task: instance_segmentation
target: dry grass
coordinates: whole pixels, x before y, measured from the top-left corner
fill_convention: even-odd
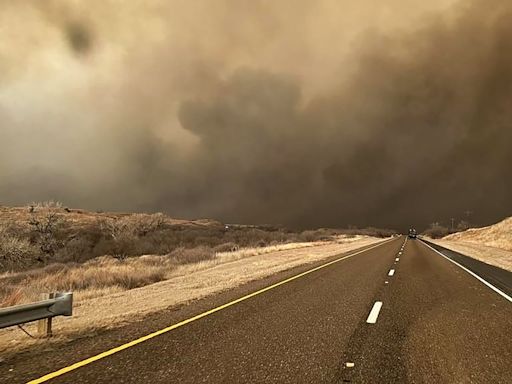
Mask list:
[[[512,216],[496,224],[481,228],[475,228],[469,229],[463,232],[456,233],[445,237],[443,240],[478,244],[498,248],[509,251],[512,251]]]
[[[14,289],[4,296],[0,301],[0,307],[7,307],[15,305],[19,303],[23,300],[23,290],[20,288],[16,288],[18,289]]]
[[[9,280],[11,284],[28,291],[38,290],[42,287],[73,287],[75,291],[75,305],[73,318],[60,318],[55,321],[55,332],[62,337],[71,337],[85,334],[93,329],[113,327],[131,320],[136,320],[148,314],[228,289],[299,265],[313,262],[369,244],[381,241],[381,239],[357,236],[329,242],[289,244],[219,253],[213,258],[193,263],[176,264],[175,256],[142,256],[121,261],[110,257],[103,257],[82,265],[77,265],[64,271],[67,267],[55,266],[52,274],[32,273],[29,277],[21,273],[0,275],[0,283]],[[30,347],[34,342],[30,340],[15,327],[0,331],[0,352],[13,351]],[[136,287],[149,281],[149,285],[128,289],[130,287]],[[151,284],[151,280],[162,280]],[[35,330],[31,324],[29,330]]]
[[[14,305],[37,300],[41,292],[67,291],[80,292],[81,297],[93,298],[112,290],[116,292],[128,290],[148,285],[168,279],[181,265],[190,265],[188,271],[196,271],[208,267],[260,255],[287,250],[294,250],[328,244],[333,242],[316,242],[312,243],[292,243],[256,248],[244,248],[229,252],[214,252],[209,247],[199,247],[191,249],[179,248],[167,255],[147,255],[123,259],[106,256],[99,257],[81,264],[52,264],[45,267],[24,272],[6,273],[0,275],[0,303],[7,303],[0,306]],[[360,241],[363,236],[347,237],[340,236],[334,243],[343,244]]]
[[[468,242],[455,241],[440,239],[442,240],[430,240],[433,242],[447,248],[484,262],[507,270],[512,271],[512,251],[508,251],[500,248],[492,247],[481,244],[470,243]]]
[[[67,291],[108,288],[116,286],[125,289],[131,289],[151,284],[156,282],[161,281],[165,278],[165,271],[157,267],[136,268],[135,266],[127,264],[118,265],[114,264],[99,263],[95,265],[85,265],[75,268],[66,268],[56,273],[42,277],[33,285],[43,292],[48,291]]]
[[[463,254],[495,266],[512,271],[512,216],[496,224],[481,228],[474,228],[447,236],[442,239],[434,241],[435,243]]]
[[[170,253],[167,257],[173,262],[177,264],[191,264],[215,258],[215,252],[210,247],[200,246],[196,248],[189,249],[182,247],[179,248]]]
[[[242,248],[238,250],[234,251],[226,252],[219,252],[215,255],[223,262],[238,260],[242,258],[250,257],[280,251],[298,249],[317,246],[328,243],[330,242],[302,242],[300,243],[292,243],[273,245],[274,246],[260,247]],[[361,238],[352,238],[346,242],[356,241]]]
[[[88,300],[93,299],[99,297],[107,297],[127,290],[118,286],[112,286],[104,288],[90,288],[86,290],[77,290],[73,291],[74,307],[78,306],[87,301]]]

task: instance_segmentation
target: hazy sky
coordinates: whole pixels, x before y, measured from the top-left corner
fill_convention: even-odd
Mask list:
[[[59,0],[0,0],[0,205],[19,205],[36,200],[58,199],[70,206],[91,209],[138,211],[162,211],[177,217],[210,217],[230,222],[277,223],[301,227],[367,225],[401,228],[462,217],[465,210],[475,211],[472,219],[482,225],[512,214],[512,3],[504,0],[385,0],[207,0]]]

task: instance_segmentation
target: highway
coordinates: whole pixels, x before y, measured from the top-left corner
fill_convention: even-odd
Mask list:
[[[390,383],[512,383],[512,303],[507,293],[500,294],[466,271],[420,241],[399,237],[362,252],[350,252],[313,265],[303,266],[187,305],[150,316],[143,321],[74,341],[43,353],[22,354],[0,366],[0,383],[20,383],[32,380],[36,383]],[[125,344],[162,329],[167,330],[130,345]],[[510,281],[512,273],[504,273],[504,279]],[[174,329],[165,328],[178,323]]]

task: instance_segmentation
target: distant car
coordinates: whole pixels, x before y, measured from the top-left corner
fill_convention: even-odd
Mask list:
[[[417,237],[417,233],[415,229],[409,229],[408,237],[411,239],[416,239]]]

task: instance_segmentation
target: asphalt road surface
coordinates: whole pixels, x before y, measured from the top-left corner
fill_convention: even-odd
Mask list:
[[[60,375],[48,381],[54,383],[357,383],[512,383],[512,304],[507,295],[500,295],[482,282],[420,241],[400,237],[369,250],[316,270],[143,342]],[[167,311],[148,317],[145,321],[69,343],[43,353],[32,353],[20,355],[0,366],[0,381],[11,383],[24,382],[35,379],[216,307],[315,267],[310,265],[292,270],[177,309]]]

